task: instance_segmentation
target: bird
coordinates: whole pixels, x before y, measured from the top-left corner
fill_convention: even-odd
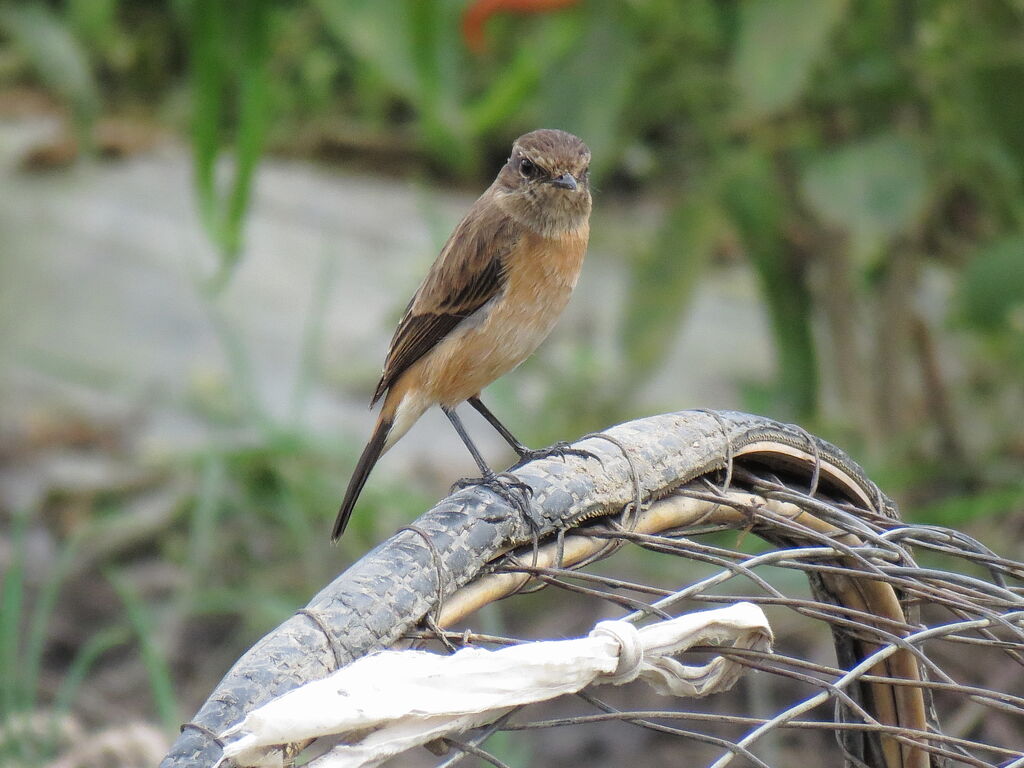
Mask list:
[[[563,450],[559,447],[531,451],[512,434],[480,400],[481,390],[525,361],[547,337],[566,306],[577,283],[588,244],[592,201],[589,176],[591,151],[579,137],[559,129],[538,129],[516,138],[506,163],[457,225],[408,304],[391,341],[382,373],[371,400],[371,406],[384,399],[375,427],[355,467],[331,533],[334,542],[344,533],[360,494],[374,465],[413,425],[430,406],[440,406],[476,462],[485,484],[501,486],[498,475],[488,467],[456,412],[456,406],[468,401],[524,461]]]

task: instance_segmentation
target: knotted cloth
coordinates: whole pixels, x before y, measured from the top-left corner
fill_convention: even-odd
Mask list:
[[[325,678],[302,686],[249,713],[243,721],[222,733],[225,755],[244,767],[281,765],[281,751],[275,747],[341,734],[347,739],[310,763],[310,768],[358,768],[374,766],[414,746],[490,723],[517,706],[578,691],[590,684],[623,684],[640,679],[662,694],[697,698],[730,689],[745,668],[720,655],[700,666],[686,666],[672,657],[695,645],[722,645],[768,651],[773,637],[766,618],[758,605],[742,602],[729,607],[693,613],[638,628],[626,621],[601,621],[587,637],[569,640],[531,642],[494,650],[471,647],[446,656],[423,651],[383,651],[358,660]]]

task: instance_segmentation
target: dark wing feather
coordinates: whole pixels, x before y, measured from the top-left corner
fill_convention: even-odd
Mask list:
[[[393,385],[400,375],[437,345],[464,320],[498,294],[506,280],[506,258],[521,238],[520,225],[501,211],[490,196],[485,194],[474,205],[450,237],[411,301],[393,337],[383,372],[371,402],[375,403]]]

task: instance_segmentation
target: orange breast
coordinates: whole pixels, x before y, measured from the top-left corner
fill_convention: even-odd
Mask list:
[[[529,234],[509,257],[507,282],[502,292],[460,325],[454,332],[416,364],[417,387],[428,400],[452,407],[476,394],[493,381],[517,366],[530,356],[551,331],[568,302],[579,275],[588,241],[589,229],[585,226],[554,239]]]

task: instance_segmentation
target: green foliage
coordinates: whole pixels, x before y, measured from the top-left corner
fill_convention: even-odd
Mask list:
[[[128,580],[111,570],[106,576],[124,604],[128,621],[133,630],[140,649],[140,654],[146,670],[156,709],[166,730],[172,732],[179,725],[180,721],[175,700],[170,670],[158,646],[157,639],[161,636],[154,624],[150,612]]]
[[[640,43],[634,23],[621,3],[611,0],[592,0],[572,48],[559,60],[554,61],[539,83],[536,98],[536,124],[556,126],[585,137],[593,153],[592,174],[600,179],[606,171],[614,166],[618,158],[620,142],[620,124],[635,86],[636,53]]]
[[[997,332],[987,318],[1015,291],[1010,257],[986,255],[990,243],[1012,242],[1024,226],[1024,88],[1024,18],[1014,3],[984,0],[976,4],[871,0],[748,0],[731,4],[708,0],[589,0],[564,9],[527,13],[500,6],[485,24],[485,50],[471,52],[462,35],[463,0],[316,0],[308,4],[183,0],[161,3],[119,0],[12,3],[0,3],[0,25],[31,67],[88,125],[100,107],[94,71],[116,84],[111,93],[145,95],[174,93],[174,78],[187,74],[192,98],[192,133],[200,214],[223,260],[211,287],[223,287],[244,248],[243,228],[258,164],[267,142],[287,143],[295,126],[339,126],[342,135],[374,135],[435,168],[480,184],[516,133],[538,125],[558,125],[583,135],[594,149],[598,201],[637,184],[669,201],[659,229],[647,240],[623,246],[622,260],[630,265],[628,306],[620,334],[627,369],[610,373],[585,355],[583,381],[606,381],[594,410],[628,412],[637,377],[652,375],[685,317],[688,299],[714,256],[737,245],[755,268],[771,318],[779,369],[775,383],[750,383],[750,392],[773,393],[771,412],[808,419],[818,415],[821,366],[834,366],[837,380],[864,379],[841,394],[848,421],[870,431],[872,403],[893,401],[891,393],[870,391],[870,382],[889,380],[870,370],[873,359],[904,359],[914,310],[897,306],[927,262],[955,272],[976,249],[962,294],[968,328],[988,338]],[[987,354],[1013,357],[1015,313],[1011,310]],[[858,340],[855,326],[864,317],[885,318],[890,332]],[[1010,275],[997,290],[989,271]],[[816,348],[830,336],[831,358]],[[240,403],[251,409],[252,396],[241,392]]]
[[[1024,236],[1012,235],[982,246],[966,267],[960,289],[960,302],[962,317],[966,324],[984,336],[998,352],[998,358],[1007,361],[1012,368],[1009,375],[1015,377],[1024,373]]]
[[[4,572],[0,590],[2,597],[0,604],[0,723],[11,723],[32,713],[41,699],[40,680],[49,627],[60,590],[78,553],[79,536],[68,541],[62,549],[48,576],[30,602],[26,582],[26,536],[30,519],[28,514],[15,515],[11,538],[12,561]],[[0,762],[15,760],[28,765],[51,753],[51,745],[44,740],[8,732],[4,729],[0,734]]]
[[[794,105],[802,96],[827,44],[831,33],[846,11],[848,0],[822,0],[815,2],[800,0],[759,0],[741,3],[738,24],[739,33],[729,77],[736,96],[733,108],[734,120],[749,127],[754,121],[770,117]]]
[[[379,104],[406,104],[412,109],[416,129],[425,150],[442,167],[463,175],[480,173],[484,138],[506,131],[509,122],[528,125],[522,114],[536,113],[538,123],[575,127],[600,145],[604,134],[611,150],[616,113],[629,81],[622,65],[629,46],[612,3],[606,3],[609,12],[587,14],[582,21],[569,15],[557,15],[534,28],[530,46],[513,48],[502,61],[477,62],[462,42],[456,21],[465,4],[459,1],[423,3],[412,0],[388,0],[384,2],[318,0],[315,4],[332,36],[359,61],[354,71],[358,93],[380,120],[383,116]],[[558,69],[565,77],[550,78],[545,75]],[[481,77],[481,63],[487,78]]]
[[[412,0],[343,0],[317,0],[316,5],[331,33],[357,56],[372,81],[389,89],[392,94],[408,102],[417,112],[421,133],[427,149],[462,173],[474,169],[478,155],[459,106],[463,98],[463,84],[457,28],[450,21],[459,4],[452,1],[421,3]]]
[[[994,331],[1016,325],[1021,331],[1024,309],[1024,236],[1007,236],[983,247],[970,263],[965,271],[962,286],[962,301],[966,320],[981,330]]]
[[[804,266],[799,256],[790,249],[785,239],[787,208],[786,194],[774,164],[761,153],[751,152],[744,156],[737,156],[724,185],[724,197],[748,255],[757,272],[771,317],[779,363],[779,370],[775,411],[807,421],[816,414],[818,391],[816,354],[812,335],[812,304],[803,273]]]
[[[978,492],[951,495],[938,500],[916,506],[910,513],[911,518],[918,522],[959,529],[984,521],[989,525],[1001,526],[1014,523],[1013,511],[1024,509],[1024,484],[1018,482],[1014,484],[1000,485]]]
[[[821,152],[808,163],[802,178],[802,190],[805,198],[822,220],[840,228],[852,238],[853,256],[866,267],[875,266],[894,237],[909,233],[920,222],[929,201],[928,196],[933,187],[929,182],[925,154],[918,143],[893,132],[845,145],[837,150]]]
[[[685,196],[671,209],[658,235],[658,240],[649,247],[637,253],[630,270],[630,289],[626,305],[626,314],[622,327],[622,342],[633,371],[642,379],[659,368],[665,351],[669,346],[691,297],[719,239],[724,226],[723,214],[714,196],[706,191]]]
[[[628,306],[620,334],[629,374],[593,370],[582,378],[608,380],[596,410],[606,412],[614,400],[627,413],[636,378],[653,374],[686,315],[687,302],[714,255],[737,244],[756,270],[772,323],[778,366],[777,380],[753,388],[774,393],[772,413],[806,419],[817,416],[822,365],[838,365],[840,381],[876,356],[901,355],[893,346],[908,334],[898,329],[861,349],[833,338],[841,363],[820,354],[813,327],[841,300],[850,318],[891,315],[873,291],[890,282],[892,261],[958,263],[960,252],[1018,229],[1024,221],[1021,131],[1021,16],[1004,2],[985,0],[974,12],[959,4],[832,0],[753,0],[726,4],[707,0],[591,1],[542,14],[499,11],[485,23],[486,50],[473,53],[461,35],[462,0],[318,0],[306,5],[179,0],[146,8],[145,13],[163,13],[189,53],[199,211],[224,260],[214,285],[223,285],[242,251],[242,232],[256,168],[266,140],[293,126],[329,123],[415,148],[429,165],[448,174],[483,180],[514,134],[537,125],[557,125],[581,134],[593,147],[598,197],[639,182],[671,200],[659,229],[650,239],[625,247],[622,257],[630,265]],[[63,9],[67,25],[109,71],[127,20],[147,17],[133,0],[68,1]],[[862,386],[844,394],[850,422],[861,423],[870,401],[888,397]],[[949,207],[959,194],[979,220],[974,232],[953,231]],[[824,263],[832,285],[824,292],[811,284]],[[946,244],[930,254],[918,246],[923,241]],[[831,332],[850,343],[851,328]],[[234,162],[222,162],[229,146]]]
[[[70,665],[55,696],[54,709],[57,715],[71,711],[74,703],[89,673],[103,656],[114,649],[129,643],[131,639],[131,630],[122,624],[116,624],[99,631],[86,639]]]
[[[978,96],[993,128],[1018,167],[1018,175],[1024,168],[1024,131],[1020,130],[1024,122],[1024,93],[1020,86],[1024,79],[1024,62],[1011,60],[1009,61],[997,61],[979,68],[975,74],[975,78]]]
[[[110,53],[119,42],[119,33],[118,12],[119,0],[68,0],[66,4],[67,27],[84,43],[101,55]]]
[[[60,17],[42,2],[15,3],[8,1],[0,3],[0,32],[14,40],[21,52],[38,74],[39,78],[71,107],[81,144],[85,147],[90,147],[92,126],[100,110],[99,90],[90,66],[87,53]]]
[[[253,0],[237,3],[226,0],[194,0],[189,8],[192,49],[192,73],[195,99],[192,130],[198,198],[202,220],[221,257],[220,269],[210,284],[215,292],[224,286],[241,254],[244,217],[249,205],[255,172],[262,153],[269,118],[268,85],[269,40],[273,33],[270,27],[269,0]],[[218,162],[226,132],[234,138],[233,179],[222,192],[218,184]],[[230,114],[238,115],[231,129],[226,126]],[[227,97],[237,93],[236,100]]]
[[[174,124],[181,86],[187,86],[198,213],[222,260],[206,298],[230,372],[215,392],[193,393],[194,416],[230,435],[170,459],[168,471],[187,480],[179,523],[155,548],[185,574],[168,608],[183,617],[218,615],[232,624],[226,645],[241,647],[281,619],[338,569],[339,555],[323,541],[356,441],[322,442],[303,429],[305,405],[318,372],[327,304],[346,267],[327,254],[313,292],[288,414],[276,419],[261,401],[244,345],[213,294],[227,284],[245,251],[245,223],[260,162],[268,146],[303,149],[306,132],[371,138],[409,174],[428,168],[479,189],[518,133],[542,125],[572,129],[593,148],[597,235],[605,202],[639,190],[664,205],[651,233],[616,243],[628,283],[617,348],[610,353],[586,339],[541,373],[555,386],[532,433],[550,443],[638,414],[634,395],[661,365],[705,273],[724,254],[745,257],[754,269],[771,322],[777,365],[775,380],[744,382],[748,408],[841,431],[843,445],[870,444],[881,428],[892,455],[874,457],[886,489],[915,489],[922,519],[960,526],[1020,508],[1020,378],[1024,368],[1024,18],[1019,1],[877,0],[589,0],[546,14],[499,13],[486,22],[486,51],[470,52],[459,28],[465,0],[316,0],[304,4],[263,0],[0,0],[0,64],[7,79],[39,81],[64,104],[85,144],[101,108],[147,105]],[[0,719],[31,711],[43,699],[40,680],[50,621],[80,543],[72,540],[42,586],[26,584],[25,516],[14,518],[12,558],[0,588]],[[168,725],[178,717],[169,667],[158,641],[163,608],[147,605],[114,563],[104,569],[124,611],[77,647],[53,702],[57,713],[72,707],[92,671],[111,650],[128,645],[142,657],[154,708]],[[349,558],[426,507],[428,499],[405,487],[382,490],[371,483],[339,553]],[[946,418],[973,449],[958,454],[921,427],[886,423],[890,414],[909,413],[930,426]],[[926,350],[935,346],[966,382],[924,392]],[[949,319],[921,276],[937,274],[954,285],[957,343],[947,343]],[[48,744],[1,743],[0,749],[21,765],[47,753]],[[505,380],[489,391],[501,413],[513,409],[521,393]],[[823,398],[822,382],[833,380],[839,392]],[[823,415],[821,402],[839,401],[838,411]],[[116,504],[100,523],[118,524]],[[922,295],[937,303],[919,311]]]

